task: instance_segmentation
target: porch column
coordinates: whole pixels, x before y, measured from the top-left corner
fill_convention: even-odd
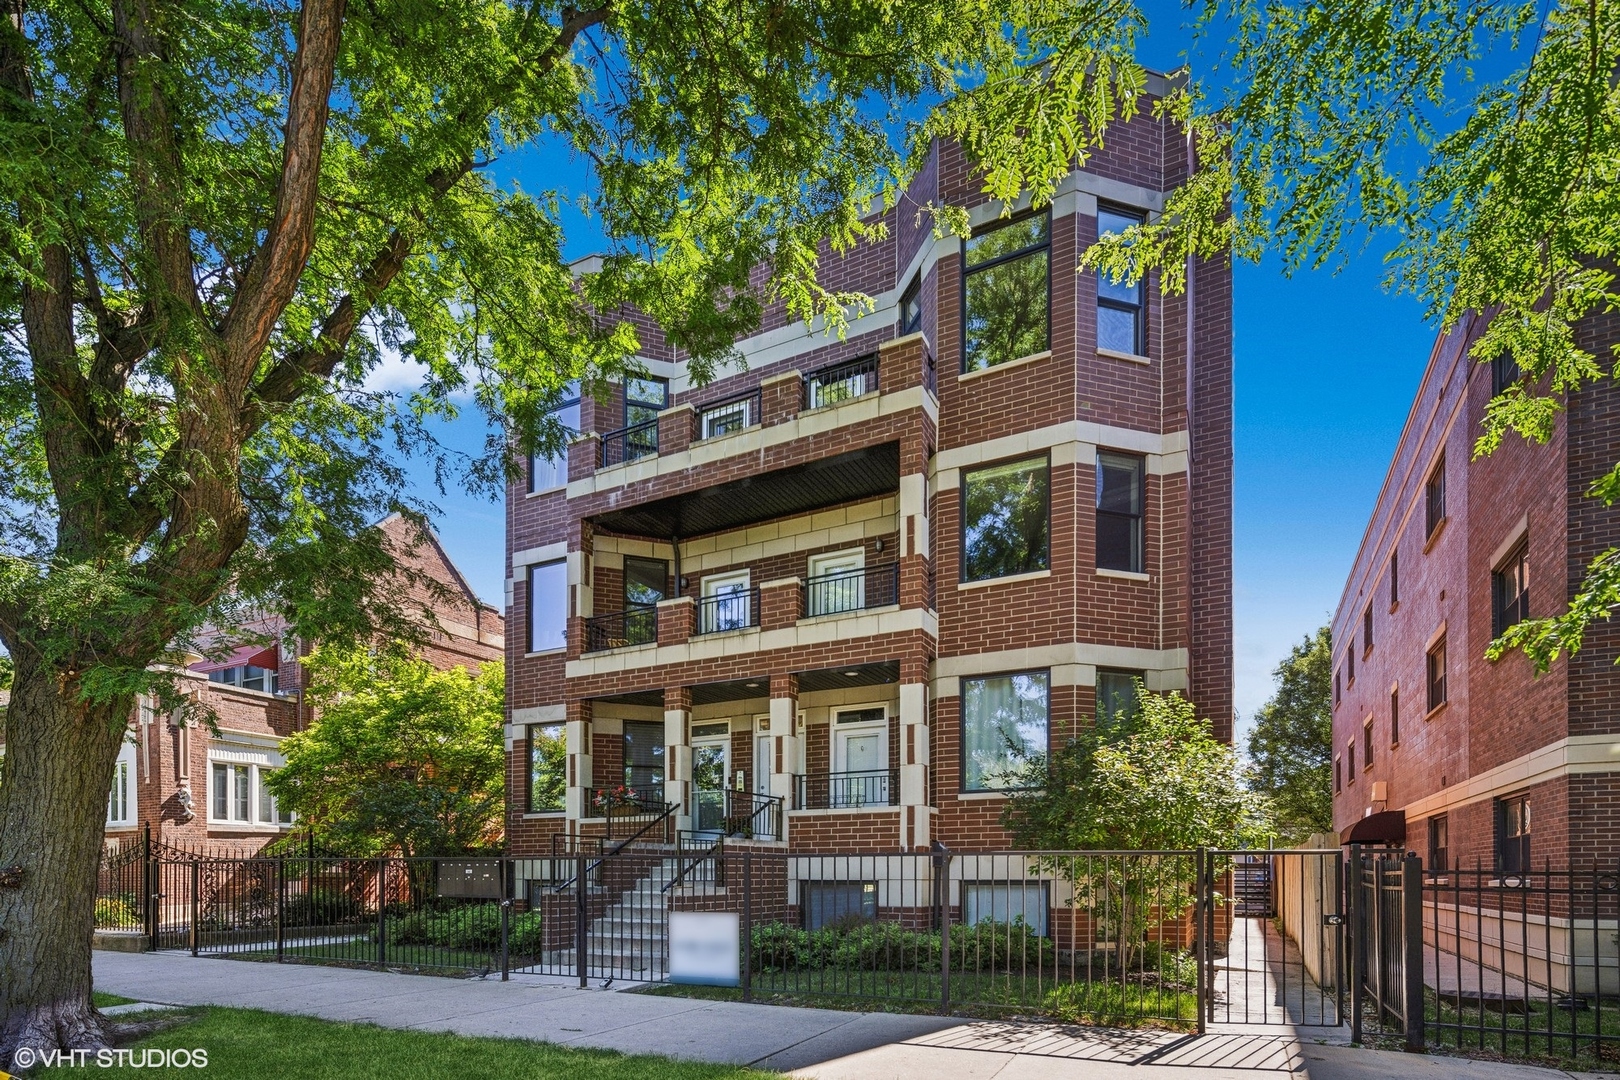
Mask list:
[[[690,796],[692,760],[690,743],[691,687],[667,687],[664,692],[665,706],[665,801],[677,804],[676,825],[677,830],[691,830],[694,826],[693,809]]]
[[[920,434],[913,433],[902,439],[898,513],[899,541],[897,555],[899,566],[898,601],[903,608],[932,607],[932,542],[928,503],[927,465],[930,449]]]
[[[900,841],[902,849],[926,848],[931,840],[931,822],[933,810],[928,804],[929,745],[927,660],[921,656],[902,661],[899,691],[899,767]]]
[[[593,702],[589,700],[573,700],[566,703],[565,746],[567,757],[567,785],[565,795],[565,811],[571,830],[574,822],[591,814],[589,789],[593,784]]]
[[[799,684],[797,674],[781,674],[771,676],[770,723],[770,744],[773,757],[771,769],[770,794],[783,800],[784,810],[794,808],[796,778],[804,771],[803,754],[803,738],[797,727]]]

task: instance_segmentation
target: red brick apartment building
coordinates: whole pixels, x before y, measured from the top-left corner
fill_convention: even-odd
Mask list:
[[[1539,447],[1512,436],[1488,458],[1472,457],[1489,398],[1520,373],[1510,360],[1482,366],[1465,354],[1485,323],[1471,318],[1437,341],[1334,618],[1334,822],[1343,839],[1390,840],[1421,854],[1428,868],[1514,871],[1588,867],[1620,856],[1620,625],[1600,621],[1588,631],[1584,648],[1537,679],[1522,654],[1488,662],[1486,648],[1497,633],[1521,619],[1561,613],[1596,555],[1620,542],[1620,509],[1604,507],[1583,493],[1620,458],[1620,387],[1604,380],[1568,396],[1549,444]],[[1620,337],[1620,319],[1611,314],[1581,323],[1580,346],[1602,357]]]
[[[564,459],[537,459],[508,495],[509,848],[516,857],[546,854],[555,835],[597,836],[626,799],[674,804],[680,830],[734,834],[804,852],[925,851],[934,840],[965,852],[1006,848],[1002,791],[1019,765],[1128,699],[1134,676],[1153,689],[1185,691],[1228,737],[1232,712],[1231,542],[1232,428],[1231,274],[1225,263],[1195,266],[1187,296],[1162,295],[1154,278],[1132,289],[1074,269],[1097,233],[1157,214],[1189,166],[1185,135],[1144,106],[1140,115],[1110,131],[1106,150],[1064,180],[1050,209],[1001,219],[955,145],[938,145],[898,206],[881,211],[888,237],[822,263],[828,288],[862,290],[878,302],[840,341],[771,310],[758,333],[737,343],[747,368],[694,387],[680,355],[643,326],[645,378],[566,406],[564,421],[580,432]],[[916,210],[930,201],[970,205],[974,238],[935,238]]]
[[[311,650],[302,643],[296,655],[258,644],[242,646],[217,659],[193,663],[182,676],[187,692],[217,715],[217,732],[197,722],[182,724],[180,711],[163,716],[149,698],[139,701],[128,739],[115,765],[106,830],[110,847],[136,839],[149,827],[153,840],[223,853],[250,854],[295,825],[261,781],[284,762],[279,750],[281,739],[308,724],[311,712],[303,700],[304,672],[298,658]],[[504,656],[503,615],[479,600],[431,533],[419,537],[415,526],[395,515],[380,522],[399,563],[450,590],[448,601],[424,583],[408,586],[414,601],[432,610],[438,622],[421,654],[439,667],[474,666]],[[278,626],[267,625],[265,635],[275,637]]]

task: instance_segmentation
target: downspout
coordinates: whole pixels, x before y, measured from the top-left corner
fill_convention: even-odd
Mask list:
[[[1186,592],[1188,697],[1192,699],[1194,662],[1193,574],[1194,554],[1193,526],[1194,406],[1195,320],[1196,299],[1195,258],[1190,249],[1186,257],[1185,350],[1185,384],[1187,459],[1187,495],[1185,508],[1188,563],[1185,576]],[[1190,183],[1196,164],[1193,133],[1190,129],[1186,133],[1186,163],[1188,171],[1183,183]]]

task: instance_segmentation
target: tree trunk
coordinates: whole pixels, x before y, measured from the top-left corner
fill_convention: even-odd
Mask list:
[[[18,654],[10,705],[5,715],[4,783],[0,785],[0,1069],[11,1070],[18,1049],[95,1048],[106,1044],[103,1021],[91,1002],[91,951],[96,891],[111,774],[134,702],[129,698],[90,706],[79,699],[77,681],[41,664],[25,648]]]

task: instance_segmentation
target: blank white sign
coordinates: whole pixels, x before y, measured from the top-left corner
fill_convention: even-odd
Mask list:
[[[740,985],[740,919],[737,913],[673,911],[669,914],[668,939],[670,965],[669,978],[671,982],[704,985],[735,986]]]

